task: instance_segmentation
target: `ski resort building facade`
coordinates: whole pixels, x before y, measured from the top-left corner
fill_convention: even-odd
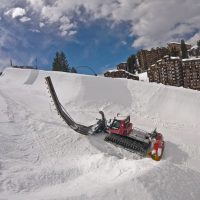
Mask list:
[[[178,57],[173,57],[165,56],[164,58],[159,60],[149,68],[147,72],[149,79],[150,82],[154,82],[161,83],[167,85],[178,86],[178,87],[183,85],[182,67],[180,58]]]
[[[198,57],[196,58],[200,57],[200,47],[199,47],[196,45],[195,45],[190,49],[188,50],[189,56]]]
[[[176,49],[178,52],[180,57],[181,55],[181,43],[175,42],[171,42],[167,44],[167,47],[170,53],[173,49]],[[192,46],[192,45],[186,43],[185,45],[186,45],[187,50],[190,50]]]
[[[161,47],[153,48],[150,50],[141,50],[137,53],[137,57],[138,59],[139,65],[142,71],[146,71],[151,65],[156,63],[159,59],[161,59],[165,56],[171,54],[169,53],[173,51],[174,48],[177,51],[179,56],[181,56],[181,43],[175,42],[171,42],[167,44],[167,47]],[[188,51],[190,50],[192,46],[190,44],[186,44],[186,47]]]
[[[118,63],[117,68],[119,70],[123,70],[128,71],[128,67],[127,62],[123,62],[119,64]]]
[[[152,64],[156,63],[156,61],[162,58],[166,55],[169,55],[169,50],[167,48],[163,47],[162,48],[156,47],[158,48],[153,48],[150,50],[142,50],[137,53],[137,56],[140,67],[142,71],[146,71]]]
[[[105,78],[106,77],[117,78],[124,78],[136,80],[139,80],[139,77],[135,75],[130,73],[125,70],[119,69],[121,70],[110,70],[104,73]]]
[[[184,77],[183,82],[184,80],[183,85],[185,88],[189,88],[197,90],[200,90],[200,58],[196,58],[192,59],[184,59],[182,60],[183,76]]]
[[[147,74],[149,78],[149,82],[154,82],[161,83],[167,85],[178,86],[178,87],[182,86],[186,88],[192,88],[190,89],[200,90],[200,58],[185,59],[181,60],[179,57],[175,57],[165,56],[163,59],[159,60],[148,69]]]

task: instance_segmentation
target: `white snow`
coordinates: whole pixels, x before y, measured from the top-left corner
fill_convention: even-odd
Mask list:
[[[182,58],[183,63],[185,61],[197,61],[198,60],[199,62],[200,58],[194,57],[189,57],[191,58],[183,59]]]
[[[166,55],[162,58],[169,58],[169,55]]]
[[[171,55],[170,59],[173,60],[180,60],[180,57],[172,57]]]
[[[170,42],[167,44],[176,44],[181,45],[181,43],[179,42]],[[191,45],[189,43],[185,43],[187,45]]]
[[[161,84],[122,79],[111,79],[107,78],[56,72],[37,71],[24,69],[15,69],[7,68],[0,77],[0,199],[31,200],[58,200],[80,200],[85,199],[94,200],[107,199],[162,200],[173,199],[180,200],[184,199],[191,200],[199,200],[200,192],[200,131],[200,92],[188,89],[165,86]],[[73,131],[59,118],[47,91],[44,79],[46,75],[50,75],[61,103],[75,120],[83,124],[88,125],[95,123],[99,110],[103,110],[108,119],[119,113],[126,115],[130,114],[134,126],[150,131],[155,127],[164,135],[166,146],[163,158],[159,163],[149,158],[138,159],[136,155],[104,142],[104,134],[93,136],[83,136]]]
[[[198,45],[193,45],[190,50],[197,49],[198,47]]]
[[[148,72],[143,72],[145,73],[136,74],[140,77],[139,78],[140,81],[144,81],[148,82],[149,80],[147,73]],[[153,65],[152,64],[152,66],[153,66]]]

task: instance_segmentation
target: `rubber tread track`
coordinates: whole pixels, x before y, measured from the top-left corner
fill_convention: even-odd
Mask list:
[[[46,82],[50,93],[54,103],[56,107],[56,109],[58,113],[69,126],[75,131],[79,133],[84,135],[88,135],[91,129],[91,126],[86,126],[76,123],[71,117],[65,110],[64,108],[59,101],[56,93],[52,82],[50,77],[48,76],[49,77],[45,77]]]
[[[149,146],[148,144],[138,141],[132,138],[126,136],[122,136],[117,134],[108,134],[110,135],[106,136],[104,140],[107,142],[108,142],[117,146],[123,147],[125,149],[131,152],[136,153],[143,157],[144,156],[146,156]]]

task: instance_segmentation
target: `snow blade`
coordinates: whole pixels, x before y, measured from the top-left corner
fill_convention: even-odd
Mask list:
[[[143,157],[145,157],[147,155],[147,151],[148,151],[150,145],[146,143],[144,143],[140,141],[138,141],[133,138],[116,134],[108,134],[110,135],[106,136],[104,140],[107,142],[108,142],[117,146],[119,146],[129,151],[137,154]]]
[[[50,77],[48,76],[49,77],[45,77],[46,82],[48,86],[48,88],[54,103],[59,114],[68,125],[75,131],[79,133],[84,135],[88,135],[90,133],[91,129],[92,126],[86,126],[76,123],[67,112],[64,108],[59,101],[56,93],[52,82]]]

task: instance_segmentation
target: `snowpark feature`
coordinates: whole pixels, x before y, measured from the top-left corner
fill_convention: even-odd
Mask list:
[[[143,199],[150,200],[157,199],[199,199],[200,193],[200,122],[200,92],[188,89],[166,86],[159,84],[122,79],[115,79],[65,73],[27,70],[23,69],[6,69],[0,77],[0,199],[31,199],[57,199],[61,200],[68,199],[134,199],[138,200]],[[130,113],[134,125],[142,129],[151,130],[157,127],[163,134],[165,138],[165,151],[161,162],[156,162],[148,158],[139,159],[131,153],[104,142],[101,135],[97,137],[88,137],[77,133],[70,129],[59,117],[55,110],[54,105],[50,103],[44,80],[45,76],[51,76],[54,83],[59,100],[67,109],[75,121],[79,121],[87,125],[94,124],[99,110],[103,110],[110,119],[118,111],[123,110],[124,114]]]
[[[100,116],[101,114],[101,119],[97,119],[97,123],[89,126],[86,126],[82,124],[76,123],[66,110],[59,101],[52,82],[50,76],[45,77],[46,83],[48,87],[48,90],[50,94],[55,106],[59,116],[68,124],[68,126],[78,133],[85,135],[95,135],[99,133],[105,133],[109,134],[105,137],[104,141],[109,142],[118,146],[120,145],[122,148],[138,154],[144,157],[148,156],[157,161],[159,161],[162,157],[164,149],[164,142],[162,134],[157,132],[156,129],[152,132],[148,132],[140,130],[133,129],[132,124],[130,121],[130,115],[122,119],[116,118],[107,120],[103,111],[99,111]]]

